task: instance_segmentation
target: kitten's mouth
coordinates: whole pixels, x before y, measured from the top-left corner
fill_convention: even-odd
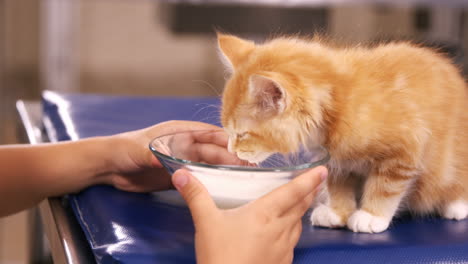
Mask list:
[[[248,163],[258,164],[264,161],[270,156],[272,155],[272,153],[264,152],[236,152],[236,156],[237,155],[239,159],[244,160],[250,162]]]

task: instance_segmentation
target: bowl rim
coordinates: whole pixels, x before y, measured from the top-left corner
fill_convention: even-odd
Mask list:
[[[307,169],[316,167],[322,165],[326,164],[331,158],[329,153],[327,149],[322,146],[318,146],[319,150],[324,153],[324,157],[316,161],[307,163],[303,163],[298,165],[285,167],[264,168],[262,167],[250,167],[238,165],[214,165],[187,160],[178,158],[164,154],[160,152],[153,147],[153,143],[159,139],[167,136],[197,131],[216,132],[225,132],[221,129],[219,130],[209,129],[202,129],[198,130],[188,130],[169,133],[161,135],[152,139],[149,144],[149,148],[154,155],[159,159],[168,160],[184,166],[188,165],[205,168],[225,170],[233,171],[254,172],[280,172],[295,171]]]

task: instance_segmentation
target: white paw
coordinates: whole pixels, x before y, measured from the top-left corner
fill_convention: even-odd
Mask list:
[[[464,201],[458,200],[451,203],[445,208],[443,213],[443,217],[449,219],[460,220],[465,219],[468,215],[468,203]]]
[[[313,210],[311,216],[311,221],[312,225],[316,226],[329,227],[335,228],[336,227],[341,227],[345,226],[345,222],[334,212],[334,210],[327,206],[322,204],[321,204]]]
[[[377,233],[384,231],[389,227],[390,219],[373,215],[363,210],[358,210],[352,214],[348,220],[347,224],[348,228],[354,232]]]

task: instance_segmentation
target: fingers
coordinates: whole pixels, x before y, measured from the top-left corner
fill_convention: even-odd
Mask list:
[[[148,132],[152,138],[153,137],[160,135],[185,131],[196,130],[200,130],[221,129],[220,127],[205,123],[200,122],[190,121],[171,120],[169,121],[163,122],[149,128],[145,129]]]
[[[198,161],[210,164],[225,165],[242,165],[243,161],[239,159],[236,155],[228,152],[226,148],[217,145],[211,144],[196,144],[196,155]]]
[[[188,121],[168,121],[144,130],[148,134],[158,135],[170,133],[175,133],[167,144],[171,145],[171,148],[166,155],[176,156],[177,158],[195,161],[202,161],[211,164],[238,165],[244,164],[236,156],[231,154],[227,151],[228,135],[219,127],[205,123]],[[156,160],[148,158],[145,163],[154,166],[159,167],[162,165]],[[179,132],[189,132],[190,133],[176,133]],[[220,146],[218,149],[214,146]]]
[[[294,249],[290,249],[287,254],[284,255],[282,260],[279,262],[277,263],[284,264],[289,264],[293,263],[294,255]]]
[[[191,212],[194,221],[196,225],[203,218],[208,218],[212,214],[218,210],[214,202],[205,187],[193,176],[186,170],[180,169],[175,172],[172,177],[172,182],[173,184],[182,196],[186,202]]]
[[[271,209],[271,213],[277,215],[282,215],[297,204],[304,200],[307,196],[315,191],[319,185],[326,177],[328,173],[326,168],[321,165],[298,176],[290,182],[278,188],[266,195],[260,198],[257,202],[260,206],[264,206]]]
[[[196,131],[192,133],[193,136],[195,140],[195,142],[200,143],[214,144],[225,147],[226,149],[228,142],[228,136],[224,131],[224,130],[218,128],[218,129],[210,131]]]
[[[206,123],[195,121],[176,121],[184,124],[187,123],[190,130],[206,130],[213,129],[213,130],[222,129],[218,126]]]
[[[288,264],[293,262],[294,254],[294,249],[298,242],[300,238],[302,231],[302,222],[299,218],[299,220],[294,222],[295,223],[289,224],[291,228],[285,229],[283,235],[286,236],[282,238],[286,240],[287,244],[284,245],[287,253],[285,254],[284,255],[283,261],[278,262],[281,263],[288,263]]]
[[[289,240],[290,238],[290,243],[294,245],[295,246],[298,242],[300,238],[302,231],[302,222],[303,221],[299,220],[293,225],[291,232],[290,230],[290,235]]]
[[[237,165],[241,165],[242,161],[233,154],[229,153],[226,147],[227,145],[227,135],[221,130],[217,131],[211,130],[209,131],[193,131],[190,133],[175,134],[171,140],[171,155],[175,156],[179,158],[199,162],[204,162],[210,164]]]
[[[148,169],[136,172],[124,174],[112,174],[111,180],[110,184],[111,184],[118,189],[131,192],[142,192],[159,191],[164,190],[173,189],[170,176],[165,169],[158,168],[156,169]]]
[[[291,221],[295,221],[303,216],[306,212],[311,206],[316,194],[316,190],[308,195],[301,201],[285,212],[281,215],[287,218]]]

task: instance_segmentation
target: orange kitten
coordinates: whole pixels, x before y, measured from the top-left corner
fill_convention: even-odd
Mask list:
[[[219,48],[232,74],[225,87],[221,117],[223,125],[230,136],[229,148],[241,158],[253,162],[260,162],[274,152],[293,152],[302,144],[311,147],[323,144],[329,151],[332,158],[328,165],[330,172],[327,184],[327,199],[314,210],[311,217],[312,224],[327,227],[339,227],[346,226],[356,232],[381,232],[387,229],[395,213],[402,206],[418,214],[439,213],[445,218],[461,220],[468,216],[468,100],[465,81],[447,58],[431,50],[406,43],[392,43],[371,48],[353,48],[343,49],[333,48],[316,41],[308,41],[292,38],[278,38],[261,45],[229,35],[218,34]]]

